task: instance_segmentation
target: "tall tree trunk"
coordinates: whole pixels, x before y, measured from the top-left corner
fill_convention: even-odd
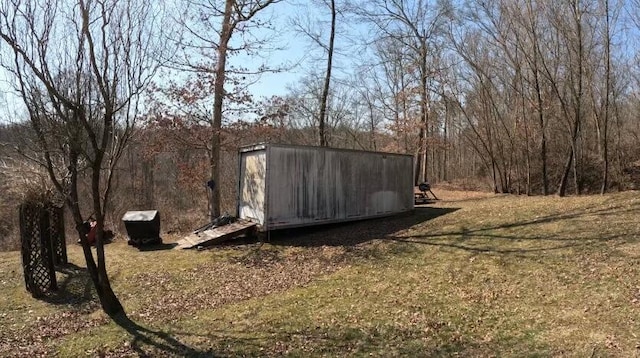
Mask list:
[[[97,265],[87,238],[88,231],[85,226],[81,213],[79,205],[78,182],[78,154],[71,150],[70,153],[70,186],[69,195],[67,199],[67,205],[70,211],[76,227],[82,247],[89,275],[93,283],[102,308],[106,314],[112,317],[124,312],[124,308],[110,286],[110,282],[107,274],[104,253],[103,230],[104,232],[104,215],[97,215],[96,220],[98,224],[97,231],[96,251],[99,253]],[[94,175],[92,178],[92,192],[97,188],[96,179],[100,177]]]
[[[602,180],[600,191],[601,194],[605,194],[607,190],[609,173],[608,137],[609,116],[610,108],[611,76],[611,68],[610,59],[611,55],[610,32],[609,0],[604,0],[606,21],[605,24],[605,90],[605,107],[603,123],[602,154],[603,165]]]
[[[521,77],[521,88],[523,89],[522,102],[522,117],[525,134],[525,157],[526,179],[526,187],[525,189],[527,197],[531,195],[531,144],[528,121],[527,122],[526,103],[524,93],[524,84]]]
[[[235,0],[226,0],[222,23],[222,29],[220,35],[220,42],[217,49],[217,64],[215,69],[214,92],[214,102],[213,109],[211,147],[210,168],[211,179],[214,181],[215,185],[211,192],[211,196],[210,217],[212,220],[220,215],[220,170],[222,117],[222,110],[225,93],[224,88],[226,69],[226,64],[228,45],[232,32],[231,16]]]
[[[319,138],[320,146],[328,146],[326,131],[326,118],[327,104],[330,86],[331,77],[335,35],[336,19],[336,13],[335,0],[331,0],[331,21],[330,36],[328,48],[327,67],[320,106],[319,123]]]
[[[547,164],[547,143],[543,102],[542,95],[542,90],[540,82],[540,65],[539,61],[540,52],[538,40],[537,24],[532,6],[532,0],[527,0],[527,10],[530,21],[531,30],[533,45],[533,69],[534,83],[536,94],[538,122],[541,137],[540,152],[539,152],[541,163],[542,187],[542,194],[546,196],[549,194],[549,186]]]
[[[97,264],[97,277],[94,278],[95,287],[103,309],[110,317],[124,313],[124,309],[111,287],[106,268],[106,259],[104,245],[104,229],[105,209],[108,203],[102,200],[108,200],[108,194],[103,195],[101,187],[101,175],[102,165],[106,151],[110,144],[113,133],[113,126],[114,122],[111,107],[108,103],[105,107],[103,136],[100,146],[95,155],[95,161],[92,166],[92,189],[93,207],[96,223],[96,234],[95,241]],[[88,241],[82,244],[88,249]]]
[[[565,167],[564,172],[558,190],[558,195],[563,197],[566,193],[566,189],[569,173],[572,167],[574,170],[574,179],[577,193],[579,194],[581,183],[579,178],[580,172],[578,169],[578,140],[582,118],[583,85],[584,69],[584,45],[583,38],[582,17],[583,13],[580,7],[580,0],[576,0],[572,2],[573,20],[575,25],[576,57],[575,63],[569,59],[570,63],[570,72],[571,92],[573,99],[573,120],[571,138],[571,150],[567,163],[569,167]]]
[[[541,134],[540,157],[541,162],[542,188],[542,194],[546,196],[549,194],[549,183],[547,169],[547,142],[545,124],[541,91],[539,83],[539,76],[537,73],[535,76],[535,82],[537,98],[538,114],[538,123]]]
[[[549,194],[549,186],[547,168],[547,143],[544,114],[543,104],[538,67],[537,60],[538,62],[537,46],[534,50],[534,78],[537,104],[538,124],[541,135],[540,156],[541,163],[542,187],[542,192],[545,196]]]
[[[572,142],[574,157],[573,163],[574,169],[574,175],[576,194],[581,195],[582,180],[580,178],[582,174],[582,170],[579,167],[582,158],[577,156],[582,152],[578,142],[579,138],[580,128],[582,121],[582,103],[583,99],[584,55],[584,50],[582,20],[582,13],[580,7],[580,0],[576,0],[574,6],[576,27],[577,47],[578,54],[576,67],[577,67],[577,82],[578,87],[575,93],[575,108],[574,133]]]
[[[422,161],[422,170],[420,174],[420,182],[428,182],[428,158],[427,154],[428,150],[429,124],[428,102],[427,73],[428,68],[427,63],[427,51],[426,38],[421,38],[420,64],[421,86],[420,91],[421,101],[420,105],[421,127],[420,145]]]
[[[425,150],[425,130],[420,126],[418,137],[418,151],[416,155],[415,165],[414,180],[414,185],[418,185],[422,182],[424,182],[423,169],[425,165],[424,160],[425,159],[423,155]]]
[[[449,135],[448,131],[449,125],[449,115],[448,100],[443,95],[445,107],[445,113],[444,118],[445,122],[443,128],[443,144],[444,148],[443,153],[443,159],[442,168],[443,166],[442,175],[442,181],[448,181],[449,151],[450,153],[449,142]]]

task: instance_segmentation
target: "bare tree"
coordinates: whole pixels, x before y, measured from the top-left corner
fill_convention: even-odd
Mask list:
[[[446,19],[451,13],[451,5],[447,0],[438,2],[426,0],[413,1],[401,0],[373,0],[360,3],[356,11],[362,20],[372,26],[378,37],[393,40],[394,45],[405,48],[411,55],[413,63],[410,68],[415,75],[417,82],[416,89],[419,97],[420,123],[418,134],[419,142],[419,154],[416,161],[415,182],[426,181],[428,173],[428,153],[427,147],[430,125],[430,118],[431,92],[429,85],[438,71],[439,61],[436,59],[440,56],[438,42],[443,34],[443,27]]]
[[[125,311],[111,288],[106,268],[104,245],[104,222],[109,203],[115,166],[134,128],[140,95],[157,68],[154,52],[161,49],[155,41],[160,25],[159,9],[147,1],[107,0],[99,1],[88,0],[70,1],[26,2],[6,0],[0,3],[0,38],[5,46],[2,52],[1,65],[12,74],[17,84],[16,90],[25,104],[34,136],[32,149],[24,154],[44,167],[58,192],[63,196],[75,223],[82,246],[88,269],[104,311],[112,317]],[[86,237],[87,230],[83,223],[88,218],[87,212],[92,212],[97,222],[96,258],[93,254]],[[90,178],[91,204],[89,208],[81,207],[79,195],[79,182],[85,174]]]
[[[301,35],[310,42],[310,51],[314,51],[317,48],[321,49],[323,54],[321,58],[326,61],[324,74],[324,78],[317,117],[318,129],[318,142],[320,146],[328,146],[327,121],[327,110],[330,93],[330,89],[332,77],[332,73],[334,69],[335,39],[338,29],[337,17],[341,12],[335,0],[316,0],[311,2],[312,6],[318,11],[315,13],[308,11],[309,4],[305,1],[300,6],[305,8],[302,13],[291,19],[291,24],[295,32]],[[330,15],[330,21],[323,21],[317,13],[324,13],[326,10]]]
[[[560,87],[563,82],[559,81],[557,68],[551,68],[547,64],[543,64],[547,76],[560,105],[569,133],[569,142],[570,146],[557,190],[557,195],[565,196],[569,177],[573,168],[574,185],[577,194],[581,193],[581,185],[579,177],[579,137],[585,114],[584,101],[585,94],[584,81],[589,48],[587,37],[586,18],[589,13],[587,4],[580,0],[572,0],[564,4],[555,4],[548,8],[550,21],[559,39],[568,51],[564,54],[557,53],[556,56],[566,56],[566,60],[561,62],[567,67],[568,72],[563,80],[567,83],[566,89]],[[570,21],[565,21],[568,13]]]
[[[248,69],[241,66],[230,66],[227,61],[231,54],[255,55],[265,51],[270,39],[266,37],[258,38],[252,30],[269,28],[269,21],[259,19],[259,15],[271,5],[282,0],[183,0],[184,12],[177,20],[184,31],[182,36],[177,40],[183,50],[172,59],[173,65],[182,71],[190,72],[205,77],[213,82],[213,99],[210,123],[212,133],[209,146],[210,177],[216,184],[211,192],[209,213],[211,219],[219,216],[221,207],[220,192],[221,151],[224,108],[230,96],[237,95],[245,90],[247,85],[251,83],[250,79],[264,72],[279,70],[265,65],[255,69]],[[232,91],[229,86],[236,84],[238,88]]]
[[[541,51],[540,41],[544,41],[544,23],[541,18],[544,14],[544,5],[531,0],[525,0],[521,2],[503,2],[502,7],[506,17],[511,21],[511,27],[509,31],[497,32],[495,36],[504,36],[508,37],[502,42],[513,41],[516,55],[510,57],[508,49],[504,48],[510,58],[514,59],[513,64],[519,74],[520,85],[518,90],[522,101],[521,106],[527,138],[531,134],[536,134],[529,129],[536,129],[536,125],[529,126],[526,118],[529,107],[535,108],[535,122],[537,122],[537,132],[539,143],[538,157],[540,165],[540,179],[542,183],[542,195],[548,195],[549,191],[547,121],[548,111],[545,111],[545,79],[542,74],[542,64],[545,60]],[[527,164],[527,193],[531,194],[531,164],[532,158],[530,149],[526,148],[525,153]],[[529,139],[525,142],[529,145]]]
[[[610,0],[601,0],[599,5],[605,24],[601,34],[604,44],[604,95],[602,99],[601,109],[602,115],[595,111],[596,119],[596,126],[598,137],[598,146],[602,160],[602,175],[600,193],[605,194],[608,188],[610,173],[609,144],[610,139],[609,130],[612,114],[612,99],[614,92],[615,83],[612,68],[612,41],[614,29],[616,25],[620,11],[621,2],[611,4]],[[596,102],[593,107],[596,108]]]
[[[587,187],[594,192],[597,173],[592,159],[602,158],[603,167],[608,167],[604,158],[609,106],[607,97],[614,91],[606,79],[612,68],[606,57],[611,36],[605,15],[607,11],[599,11],[601,1],[580,0],[561,3],[526,0],[521,2],[503,1],[470,3],[466,23],[452,27],[452,34],[461,29],[464,35],[451,38],[464,75],[456,80],[469,83],[461,94],[465,107],[464,112],[473,120],[468,124],[475,127],[484,152],[477,152],[496,164],[490,168],[491,176],[501,178],[497,184],[504,190],[520,192],[520,182],[526,172],[527,192],[532,184],[531,174],[535,165],[541,168],[537,176],[540,180],[543,194],[548,194],[548,174],[559,181],[557,193],[561,196],[565,195],[568,187],[573,187],[578,195]],[[538,145],[540,156],[530,155],[531,149]],[[523,171],[521,162],[527,162]],[[517,184],[511,188],[514,178]],[[553,171],[547,170],[550,163]],[[561,160],[565,164],[559,169]],[[554,157],[547,157],[550,151]],[[562,152],[567,154],[561,159]]]
[[[371,50],[371,57],[362,59],[355,76],[350,80],[350,85],[359,93],[369,119],[368,128],[370,135],[370,148],[376,148],[379,144],[375,143],[378,126],[385,126],[392,132],[395,140],[394,150],[406,152],[413,152],[415,148],[415,142],[414,138],[415,130],[419,125],[416,121],[417,117],[414,113],[416,107],[414,82],[409,69],[413,66],[413,60],[408,50],[389,38],[375,38],[367,45]]]
[[[318,122],[321,109],[325,82],[322,76],[312,71],[308,75],[304,76],[296,83],[290,86],[288,122],[293,128],[302,130],[298,139],[299,143],[310,144],[317,143]],[[353,94],[350,88],[337,82],[327,94],[325,125],[325,136],[328,143],[341,147],[340,139],[337,134],[341,127],[345,126],[352,112]]]
[[[337,15],[335,0],[330,0],[329,6],[331,13],[331,22],[329,40],[327,48],[327,64],[322,96],[319,123],[319,128],[320,146],[327,146],[328,144],[324,135],[325,119],[327,103],[327,99],[329,94],[329,90],[333,65],[334,46],[336,29],[336,13]]]

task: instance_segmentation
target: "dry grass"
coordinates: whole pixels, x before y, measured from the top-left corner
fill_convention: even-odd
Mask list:
[[[569,198],[521,197],[436,190],[444,200],[409,215],[379,220],[273,234],[269,243],[237,243],[202,251],[138,251],[119,241],[106,247],[113,284],[131,319],[112,322],[101,313],[81,267],[59,274],[65,289],[47,301],[35,301],[24,291],[18,253],[0,253],[0,355],[32,355],[188,356],[366,356],[638,356],[640,352],[640,285],[640,194],[636,192]],[[79,247],[69,246],[70,260],[82,267]]]

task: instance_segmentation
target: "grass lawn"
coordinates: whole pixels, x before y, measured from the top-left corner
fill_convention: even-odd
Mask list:
[[[274,233],[268,243],[233,242],[204,251],[138,250],[119,240],[106,246],[108,267],[114,289],[129,315],[114,322],[102,313],[86,275],[80,246],[68,245],[70,266],[58,274],[59,292],[44,300],[35,300],[25,291],[19,252],[0,252],[0,356],[275,356],[519,356],[640,357],[640,192],[578,197],[527,197],[436,191],[442,201],[416,209],[413,214],[355,223]]]

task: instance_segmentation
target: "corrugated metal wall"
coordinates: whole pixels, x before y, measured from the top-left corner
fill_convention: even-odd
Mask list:
[[[316,147],[273,145],[266,145],[253,151],[248,151],[241,154],[240,186],[241,192],[239,211],[240,217],[259,210],[249,208],[253,205],[264,205],[265,220],[258,221],[267,230],[287,227],[311,225],[332,222],[361,219],[398,213],[413,210],[413,161],[411,156]],[[247,186],[262,185],[256,178],[249,179],[245,176],[260,175],[259,171],[243,167],[252,164],[251,156],[266,152],[265,182],[266,200],[262,201],[251,199],[250,195],[261,192]]]

